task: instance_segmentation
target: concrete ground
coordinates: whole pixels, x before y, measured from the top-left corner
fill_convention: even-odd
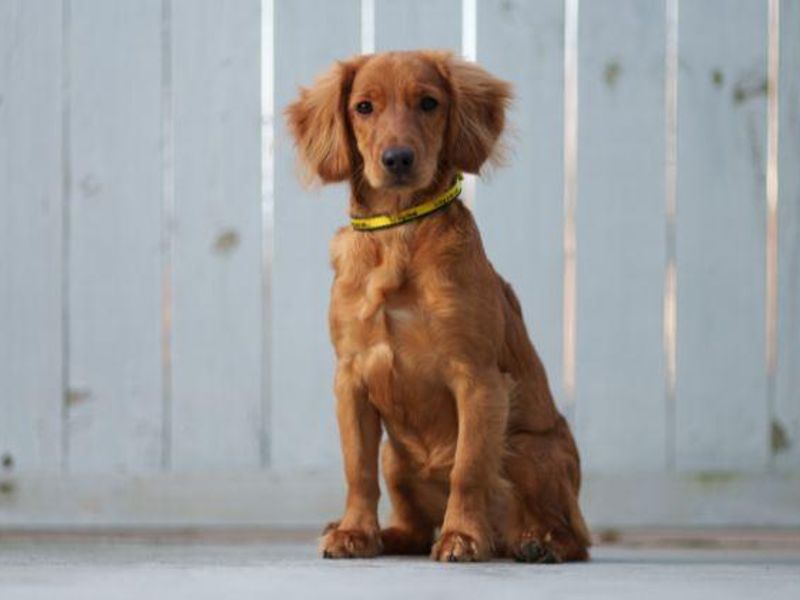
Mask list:
[[[5,600],[102,600],[154,599],[161,600],[325,598],[422,600],[428,598],[499,600],[504,598],[681,600],[686,599],[800,599],[800,547],[744,548],[725,546],[713,548],[644,547],[602,544],[594,548],[593,560],[586,564],[554,565],[528,565],[502,561],[474,565],[438,564],[422,558],[390,558],[336,561],[317,558],[314,541],[307,536],[278,538],[268,542],[254,540],[97,538],[84,539],[0,536],[0,599]]]

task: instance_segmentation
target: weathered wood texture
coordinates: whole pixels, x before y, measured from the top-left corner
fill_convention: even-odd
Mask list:
[[[551,385],[558,401],[561,397],[562,349],[563,245],[563,153],[564,11],[563,0],[550,0],[534,3],[481,0],[477,5],[477,61],[496,75],[512,83],[515,97],[509,121],[507,166],[491,169],[477,185],[474,210],[489,258],[503,277],[511,283],[520,299],[529,333],[546,367]]]
[[[341,498],[340,455],[332,389],[334,358],[328,337],[329,239],[348,217],[345,186],[304,188],[282,112],[299,91],[334,62],[360,52],[363,3],[358,0],[236,0],[8,0],[0,3],[0,524],[309,523],[333,516]],[[666,216],[666,3],[672,0],[581,2],[578,15],[577,304],[575,405],[564,406],[565,168],[565,1],[374,1],[375,49],[443,47],[459,53],[477,39],[477,62],[514,85],[516,98],[509,117],[508,162],[479,181],[472,204],[490,259],[519,294],[532,339],[544,360],[556,398],[574,420],[587,474],[587,514],[598,524],[798,524],[800,441],[800,6],[792,0],[781,0],[777,315],[776,364],[768,373],[766,319],[767,2],[755,0],[680,1],[676,180],[677,362],[674,423],[667,409],[663,323],[665,267],[672,247]],[[274,160],[260,129],[275,113]],[[274,28],[274,56],[261,36],[262,14]],[[274,188],[274,213],[260,194]]]
[[[17,0],[0,3],[0,461],[0,471],[12,469],[24,472],[57,471],[61,466],[63,357],[62,298],[62,245],[63,239],[61,94],[62,76],[62,21],[60,7],[44,0]]]
[[[69,257],[68,464],[69,471],[109,472],[160,469],[162,456],[161,247],[161,1],[153,0],[107,2],[103,0],[72,0],[67,18],[68,27],[70,131]]]
[[[679,468],[759,469],[765,466],[768,458],[768,421],[765,343],[765,238],[766,195],[765,186],[767,42],[767,3],[759,0],[713,0],[680,3],[679,34],[677,210],[677,350],[676,435],[677,464]]]
[[[461,54],[461,0],[412,0],[404,2],[396,2],[392,0],[375,0],[375,51],[427,49],[448,49]]]
[[[334,416],[333,382],[333,354],[328,337],[327,310],[332,273],[328,256],[328,244],[336,229],[347,222],[347,191],[343,185],[306,189],[299,182],[300,171],[284,119],[276,119],[274,236],[272,367],[271,454],[274,466],[280,468],[339,463],[339,445]],[[296,97],[300,85],[308,85],[337,60],[358,53],[360,40],[360,3],[356,0],[333,2],[322,0],[303,0],[275,3],[275,47],[281,49],[275,55],[275,111],[281,111]]]
[[[260,160],[260,1],[244,0],[231,3],[220,0],[173,0],[172,27],[172,92],[174,112],[174,207],[172,269],[173,274],[172,335],[171,463],[176,470],[207,468],[254,468],[260,466],[262,338]]]
[[[616,0],[611,2],[581,4],[579,25],[579,89],[578,190],[576,216],[578,248],[577,285],[576,421],[579,443],[588,469],[662,469],[666,463],[665,387],[662,316],[666,242],[664,174],[665,156],[665,9],[663,1]]]
[[[777,365],[775,383],[776,398],[774,420],[771,426],[771,448],[780,467],[794,469],[800,467],[800,3],[793,0],[783,0],[780,4],[780,15],[779,132],[778,260]]]
[[[289,528],[293,526],[318,527],[339,515],[345,495],[344,479],[337,468],[321,470],[294,469],[286,472],[264,471],[233,472],[153,473],[134,477],[119,475],[74,475],[70,477],[24,476],[11,481],[13,502],[0,502],[0,523],[6,528],[58,528],[71,525],[97,526],[201,526],[208,523],[244,526],[252,524]],[[722,526],[734,524],[770,527],[799,527],[800,477],[796,475],[673,474],[633,472],[616,474],[587,473],[583,483],[582,507],[591,527],[661,526]],[[385,520],[391,510],[385,494],[381,501],[380,513]]]

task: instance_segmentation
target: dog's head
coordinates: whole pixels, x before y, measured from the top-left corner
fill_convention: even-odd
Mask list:
[[[338,63],[312,86],[301,90],[299,99],[287,108],[289,127],[296,140],[301,160],[312,174],[324,182],[342,181],[356,174],[373,189],[420,190],[430,186],[438,174],[452,169],[476,174],[486,161],[496,157],[499,137],[503,130],[506,110],[510,97],[510,86],[474,64],[457,59],[447,52],[417,51],[362,56]]]

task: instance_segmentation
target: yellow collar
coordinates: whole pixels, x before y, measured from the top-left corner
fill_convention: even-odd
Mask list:
[[[393,215],[381,215],[370,217],[350,217],[352,228],[359,231],[372,231],[400,225],[413,220],[421,218],[447,206],[455,200],[461,194],[463,177],[459,172],[453,185],[446,191],[437,197],[414,206]]]

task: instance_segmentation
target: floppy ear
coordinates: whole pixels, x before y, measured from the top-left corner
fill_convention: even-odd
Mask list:
[[[300,98],[288,106],[285,112],[290,132],[294,137],[300,158],[312,176],[316,176],[325,183],[344,180],[351,174],[353,159],[347,121],[347,103],[357,67],[360,63],[357,59],[335,64],[332,69],[316,80],[311,88],[300,88]]]
[[[511,85],[493,76],[476,64],[449,57],[443,68],[444,75],[449,83],[451,95],[451,103],[448,124],[448,141],[446,159],[454,166],[464,172],[477,173],[485,162],[499,159],[498,140],[504,128],[506,111],[511,100]]]

